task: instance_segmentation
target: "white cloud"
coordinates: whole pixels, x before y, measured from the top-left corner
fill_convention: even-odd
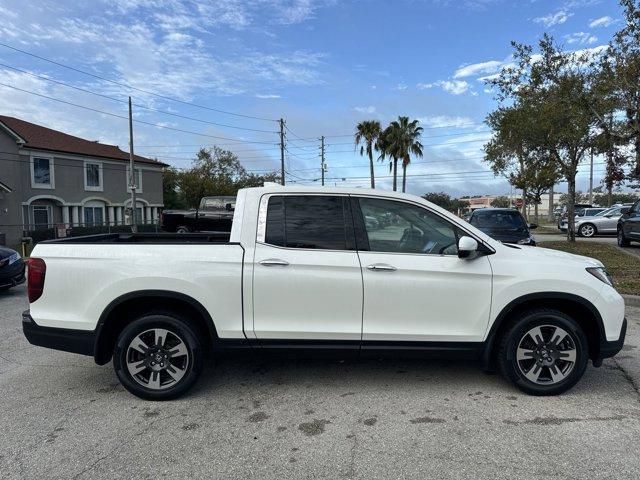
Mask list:
[[[599,18],[595,19],[589,23],[589,27],[592,28],[603,27],[607,27],[612,25],[617,22],[612,17],[608,16],[604,16]]]
[[[564,39],[566,40],[568,44],[591,45],[597,42],[598,38],[585,32],[577,32],[570,34],[564,35]]]
[[[376,112],[376,108],[373,106],[360,106],[358,107],[354,107],[354,110],[359,113],[366,114],[373,114]]]
[[[425,89],[429,89],[437,87],[441,88],[445,91],[454,95],[459,95],[464,93],[468,91],[471,85],[467,82],[462,80],[442,80],[437,82],[427,83],[418,83],[417,88],[422,90]]]
[[[564,23],[574,14],[566,10],[562,9],[554,13],[541,17],[534,18],[534,22],[543,24],[547,28]]]
[[[407,85],[401,82],[402,83],[397,84],[397,86],[395,88],[396,90],[403,91],[407,89]]]
[[[278,99],[282,98],[281,95],[275,94],[256,94],[254,95],[256,98],[263,99]]]
[[[445,127],[455,127],[468,126],[474,122],[470,117],[456,116],[441,115],[432,116],[418,117],[418,120],[423,124],[428,127],[434,127],[438,128]]]
[[[479,74],[496,72],[503,64],[503,62],[494,60],[483,62],[460,66],[455,72],[453,76],[454,79],[467,77]]]

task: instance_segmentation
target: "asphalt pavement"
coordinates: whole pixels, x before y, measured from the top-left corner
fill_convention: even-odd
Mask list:
[[[556,397],[527,397],[498,376],[484,374],[473,363],[434,361],[341,361],[226,360],[205,371],[197,387],[188,396],[168,403],[146,402],[133,397],[119,386],[111,365],[97,367],[90,358],[30,346],[22,336],[20,313],[28,306],[23,285],[0,295],[0,470],[3,478],[213,478],[217,479],[276,478],[384,478],[613,479],[638,478],[640,459],[637,452],[640,435],[640,358],[640,309],[628,307],[629,335],[623,351],[600,368],[589,367],[582,381],[569,393]]]

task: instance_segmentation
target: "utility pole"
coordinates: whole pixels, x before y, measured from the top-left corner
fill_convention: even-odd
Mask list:
[[[281,165],[281,185],[285,186],[285,169],[284,150],[285,146],[284,141],[284,127],[285,123],[282,117],[279,121],[280,129],[280,143]]]
[[[132,233],[137,233],[137,214],[136,189],[134,153],[133,133],[132,114],[132,104],[131,97],[129,97],[129,132],[130,136],[129,143],[130,150],[129,154],[130,158],[130,178],[131,200],[131,209]]]
[[[321,185],[324,186],[325,178],[326,165],[325,162],[325,148],[324,141],[325,137],[323,135],[320,140],[321,140]]]
[[[589,204],[593,206],[593,167],[594,161],[593,148],[591,148],[590,163],[590,169],[589,190]]]

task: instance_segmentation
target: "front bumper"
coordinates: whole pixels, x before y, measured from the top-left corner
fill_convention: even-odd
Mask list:
[[[0,271],[0,288],[13,287],[17,285],[25,282],[25,264],[21,260],[21,264],[17,269],[13,269],[6,273]]]
[[[602,340],[600,346],[599,359],[609,358],[614,356],[619,353],[623,346],[626,335],[627,325],[627,320],[628,319],[624,318],[621,329],[620,335],[618,340],[610,341]]]
[[[59,328],[48,327],[44,327],[37,325],[27,309],[22,315],[22,324],[24,334],[28,341],[33,345],[74,353],[91,356],[94,356],[95,336],[95,332],[91,331]]]

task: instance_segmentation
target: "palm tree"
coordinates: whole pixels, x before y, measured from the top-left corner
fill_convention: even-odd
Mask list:
[[[386,151],[393,159],[393,186],[394,192],[397,188],[397,161],[401,159],[403,171],[402,188],[403,194],[406,189],[406,173],[407,167],[410,163],[412,154],[419,157],[423,155],[423,146],[419,141],[423,130],[422,127],[418,126],[419,122],[418,120],[409,121],[409,117],[400,116],[397,121],[394,121],[389,125],[386,137],[387,146]]]
[[[378,139],[381,134],[381,125],[379,121],[375,120],[367,120],[361,122],[356,126],[355,143],[356,149],[359,144],[360,146],[360,155],[362,156],[366,153],[370,161],[371,189],[375,188],[374,168],[373,157],[373,150],[377,150],[378,144]]]

